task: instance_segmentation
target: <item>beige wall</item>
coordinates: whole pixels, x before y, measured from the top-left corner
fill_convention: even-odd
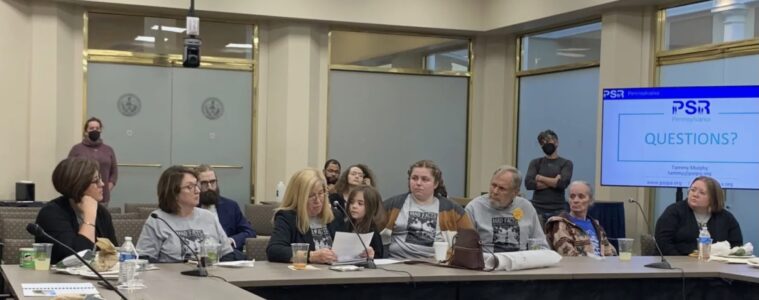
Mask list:
[[[279,22],[263,22],[259,27],[261,47],[259,57],[259,89],[257,111],[259,117],[256,121],[258,140],[254,143],[257,147],[257,157],[255,193],[259,201],[269,201],[273,199],[276,186],[279,181],[287,182],[291,174],[305,166],[320,167],[326,155],[326,130],[328,30],[326,26]]]
[[[480,22],[481,0],[384,0],[364,1],[342,0],[280,0],[276,1],[256,0],[197,0],[195,8],[200,11],[221,13],[243,15],[248,15],[256,17],[279,18],[324,22],[354,24],[418,28],[429,28],[470,31],[481,31],[481,26]],[[186,0],[77,0],[76,2],[86,5],[102,6],[107,5],[119,5],[166,8],[187,11],[190,2]]]
[[[655,38],[655,11],[650,8],[624,9],[612,11],[604,14],[602,21],[602,43],[599,88],[651,86],[653,82],[653,42]],[[602,187],[596,182],[596,198],[603,199],[625,200],[630,198],[638,200],[645,210],[653,204],[645,188]],[[642,215],[635,204],[625,203],[626,236],[639,239],[641,233],[649,232]],[[596,153],[601,153],[601,100],[599,96],[599,110],[597,114],[598,121]],[[600,178],[600,155],[596,156],[596,178]],[[631,45],[640,45],[632,48]]]
[[[572,21],[572,16],[587,16],[596,12],[601,8],[648,4],[660,4],[677,0],[495,0],[364,0],[280,0],[276,1],[256,0],[197,0],[196,10],[212,13],[234,14],[236,18],[245,18],[246,14],[254,17],[277,18],[323,22],[338,24],[403,28],[421,30],[431,29],[449,31],[482,32],[517,26],[537,20],[545,19],[545,23]],[[68,0],[75,3],[92,6],[139,7],[143,10],[159,8],[177,11],[187,11],[190,2],[186,0]]]
[[[499,165],[504,164],[516,165],[516,149],[514,141],[516,140],[516,99],[515,54],[516,56],[515,36],[480,36],[475,39],[473,52],[475,57],[473,65],[472,84],[473,89],[470,105],[470,141],[469,176],[468,181],[469,197],[475,197],[488,190],[492,173]]]
[[[9,109],[2,112],[4,122],[10,122],[5,126],[14,130],[5,130],[3,140],[14,141],[1,149],[3,157],[13,158],[7,160],[8,168],[0,177],[0,198],[5,199],[15,198],[15,181],[28,179],[37,183],[36,199],[50,199],[56,195],[50,180],[51,171],[57,162],[66,155],[71,146],[78,141],[81,135],[79,128],[82,120],[82,38],[82,9],[73,6],[44,1],[11,1],[0,2],[0,32],[4,38],[0,39],[3,67],[0,73],[0,84],[8,94]]]
[[[14,181],[29,179],[27,164],[29,153],[29,105],[28,101],[30,86],[29,80],[32,42],[31,41],[31,9],[25,0],[12,0],[8,1],[0,1],[0,37],[0,54],[0,88],[3,92],[2,105],[3,109],[0,109],[0,120],[2,127],[0,139],[4,141],[0,149],[0,157],[4,157],[3,170],[0,174],[0,199],[15,199]]]

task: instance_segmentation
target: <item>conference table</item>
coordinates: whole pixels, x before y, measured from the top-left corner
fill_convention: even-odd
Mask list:
[[[341,272],[331,271],[325,266],[318,266],[321,270],[293,271],[278,263],[257,262],[255,269],[218,269],[211,272],[266,299],[292,299],[303,296],[328,295],[330,299],[567,299],[682,299],[683,288],[688,299],[759,299],[759,270],[744,264],[729,264],[717,262],[700,262],[690,257],[667,257],[672,265],[683,270],[663,270],[644,267],[647,263],[658,262],[661,258],[636,256],[630,261],[621,261],[616,257],[608,257],[602,260],[585,257],[564,257],[558,265],[546,268],[507,272],[503,271],[489,272],[420,265],[397,264],[381,266],[391,271],[378,269],[353,272]]]
[[[194,266],[182,264],[158,264],[159,269],[144,272],[144,281],[146,286],[145,299],[155,300],[162,299],[229,299],[264,299],[249,292],[226,282],[222,279],[211,277],[196,277],[180,275],[181,271],[193,269]],[[57,273],[50,271],[38,271],[20,268],[19,265],[2,265],[2,270],[7,289],[18,299],[32,300],[39,299],[49,299],[53,297],[23,297],[22,283],[65,283],[90,282],[97,287],[103,299],[121,299],[114,291],[108,290],[97,285],[95,280],[86,279],[78,276]]]
[[[331,271],[326,265],[315,265],[316,270],[290,270],[287,264],[256,261],[254,268],[228,268],[216,267],[209,269],[209,274],[216,277],[201,278],[182,276],[179,272],[193,267],[181,264],[160,264],[160,270],[146,272],[145,278],[148,285],[148,299],[261,299],[290,299],[320,297],[330,299],[579,299],[759,299],[759,270],[744,264],[729,264],[718,262],[701,262],[689,257],[667,257],[671,264],[682,270],[663,270],[644,267],[647,263],[660,261],[658,257],[635,256],[631,261],[621,261],[616,257],[608,257],[602,260],[585,257],[566,257],[557,265],[545,268],[507,272],[503,271],[488,272],[449,268],[419,264],[398,264],[384,265],[379,269],[344,272]],[[17,265],[2,265],[4,275],[12,291],[19,291],[21,282],[60,282],[65,279],[70,283],[83,280],[74,276],[19,269]],[[113,291],[103,291],[107,299],[116,299]]]

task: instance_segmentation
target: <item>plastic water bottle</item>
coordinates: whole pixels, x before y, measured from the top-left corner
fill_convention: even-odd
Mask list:
[[[136,248],[132,242],[132,237],[126,236],[122,245],[119,249],[119,283],[126,284],[128,280],[127,276],[127,269],[124,262],[131,259],[138,259],[138,254]]]
[[[706,226],[703,226],[700,231],[698,241],[698,252],[699,250],[698,259],[701,263],[702,262],[708,261],[710,255],[710,251],[712,240],[709,232]]]
[[[285,186],[283,182],[281,181],[280,181],[277,183],[275,195],[276,202],[282,202],[285,190]]]

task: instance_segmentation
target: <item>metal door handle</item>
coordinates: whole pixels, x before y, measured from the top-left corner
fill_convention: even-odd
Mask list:
[[[163,166],[160,164],[153,164],[135,163],[118,163],[118,166],[121,167],[135,167],[154,168],[159,168]]]
[[[243,169],[243,166],[239,165],[217,165],[213,164],[212,163],[211,168],[218,169]],[[189,168],[195,168],[199,166],[200,165],[194,164],[185,164],[181,166],[183,166]]]

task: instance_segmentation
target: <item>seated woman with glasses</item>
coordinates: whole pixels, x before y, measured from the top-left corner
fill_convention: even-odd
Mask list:
[[[97,237],[108,238],[114,245],[118,245],[110,213],[102,204],[104,184],[99,174],[99,165],[96,160],[84,158],[67,158],[60,162],[53,171],[52,180],[54,187],[62,196],[48,202],[39,212],[35,222],[52,237],[67,245],[76,251],[94,249]],[[67,249],[54,244],[51,257],[51,263],[54,264],[71,254]],[[52,243],[52,241],[38,235],[34,241],[40,243]]]
[[[347,208],[346,201],[352,190],[363,185],[368,185],[376,188],[376,180],[374,175],[370,168],[363,164],[357,164],[349,167],[342,173],[335,185],[335,193],[329,194],[329,202],[333,204],[336,200],[343,208]]]
[[[668,206],[656,223],[655,238],[661,249],[663,255],[689,255],[697,249],[697,240],[701,228],[707,227],[713,242],[728,241],[732,247],[743,246],[743,241],[740,226],[734,216],[725,209],[725,196],[720,184],[716,179],[706,176],[699,176],[692,181],[687,197],[687,201],[679,201]]]
[[[158,195],[159,209],[152,212],[161,219],[148,217],[144,225],[136,246],[138,253],[141,257],[147,257],[148,261],[161,263],[180,262],[194,258],[194,253],[200,254],[201,246],[207,239],[211,239],[220,245],[218,254],[221,261],[234,260],[245,257],[241,254],[233,250],[223,229],[214,213],[204,209],[198,208],[200,190],[196,173],[191,169],[181,166],[172,166],[163,172],[158,182]],[[188,245],[183,244],[180,238]],[[172,230],[177,231],[176,235]]]
[[[291,243],[309,243],[308,262],[328,264],[337,260],[337,256],[331,249],[332,243],[336,230],[343,227],[343,216],[338,212],[334,213],[330,204],[326,199],[326,181],[321,171],[310,168],[297,171],[291,178],[287,186],[281,206],[277,208],[274,217],[273,231],[266,250],[268,260],[274,262],[292,262],[292,256]]]

